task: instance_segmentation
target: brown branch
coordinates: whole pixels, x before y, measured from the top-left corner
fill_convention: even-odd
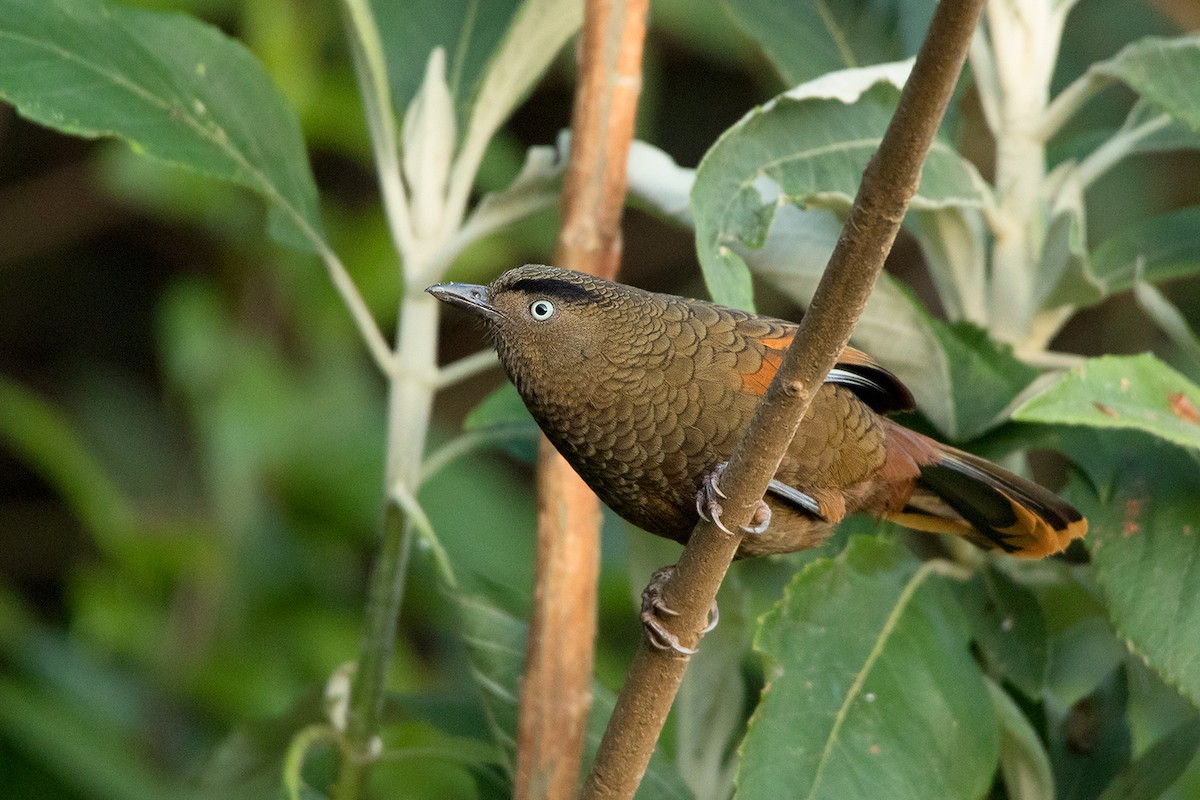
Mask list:
[[[921,51],[881,145],[867,167],[850,215],[796,336],[720,480],[726,495],[723,519],[734,530],[750,521],[753,506],[766,490],[815,393],[830,370],[860,316],[919,181],[921,165],[942,118],[965,58],[984,0],[944,0],[938,6]],[[636,654],[581,797],[587,799],[632,798],[646,768],[689,659],[673,652],[654,649],[643,640]],[[740,536],[727,536],[703,521],[694,531],[663,594],[667,605],[681,613],[668,624],[685,645],[695,645],[708,610],[740,542]]]
[[[539,453],[538,496],[538,540],[533,609],[527,643],[524,683],[521,688],[514,797],[518,800],[564,800],[576,794],[588,714],[590,709],[601,515],[597,499],[543,436]],[[614,279],[618,270],[621,251],[620,223],[627,187],[626,165],[641,84],[641,64],[648,0],[587,0],[579,47],[579,75],[573,112],[571,148],[564,189],[561,226],[554,261],[561,266]]]

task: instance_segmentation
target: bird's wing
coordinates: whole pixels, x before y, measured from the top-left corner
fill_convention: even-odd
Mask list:
[[[864,352],[847,345],[839,357],[838,361],[826,378],[826,382],[842,385],[848,388],[877,413],[885,414],[915,409],[915,401],[910,391],[895,375],[880,365]],[[779,367],[785,352],[795,335],[796,327],[790,326],[759,338],[758,342],[764,347],[763,360],[760,368],[750,375],[743,376],[743,388],[758,396],[764,394]]]

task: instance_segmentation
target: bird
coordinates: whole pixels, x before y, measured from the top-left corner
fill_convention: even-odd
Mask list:
[[[712,518],[721,528],[719,476],[799,328],[795,323],[698,300],[644,290],[584,273],[531,263],[506,271],[488,285],[441,283],[426,289],[435,297],[480,319],[498,354],[501,365],[544,434],[603,502],[625,520],[648,532],[685,544],[700,517]],[[821,544],[848,514],[869,514],[920,531],[961,536],[979,547],[1023,558],[1041,558],[1061,551],[1087,531],[1087,519],[1056,494],[989,461],[902,426],[888,415],[916,408],[913,395],[897,377],[860,350],[847,345],[817,392],[737,550],[738,558],[807,550]],[[643,620],[665,610],[658,596],[643,602]],[[653,642],[674,647],[671,636]]]

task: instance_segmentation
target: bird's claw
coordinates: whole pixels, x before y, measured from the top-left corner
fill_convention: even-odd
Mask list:
[[[663,599],[663,588],[674,571],[674,565],[656,569],[642,594],[642,600],[640,617],[649,643],[658,650],[671,650],[686,655],[694,655],[698,650],[682,645],[677,637],[665,628],[660,618],[664,616],[678,616],[679,612],[667,606]],[[714,629],[719,621],[719,610],[714,600],[709,612],[709,622],[698,634],[703,635]]]
[[[706,475],[696,495],[696,508],[698,516],[706,522],[711,522],[720,530],[731,537],[734,533],[722,521],[723,508],[718,498],[727,500],[727,495],[719,488],[718,479],[728,464],[724,461]],[[769,526],[772,514],[768,505],[760,499],[749,524],[740,526],[742,533],[749,535],[759,535],[766,532]]]
[[[769,506],[765,501],[760,499],[757,504],[749,524],[741,527],[742,531],[747,534],[752,535],[760,535],[766,532],[769,528],[772,517],[772,512]]]

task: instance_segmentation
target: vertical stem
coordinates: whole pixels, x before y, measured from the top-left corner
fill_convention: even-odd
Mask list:
[[[987,12],[991,48],[1002,93],[996,129],[995,185],[998,197],[990,290],[993,333],[1002,340],[1017,344],[1025,338],[1035,313],[1036,282],[1044,243],[1046,218],[1042,193],[1046,164],[1043,122],[1066,13],[1052,7],[1050,0],[1014,0],[989,4]]]
[[[575,796],[590,705],[601,516],[597,499],[563,459],[543,437],[539,457],[538,561],[518,721],[517,770],[513,796],[519,800],[563,800]],[[641,60],[648,0],[587,0],[579,48],[580,69],[573,112],[571,150],[564,189],[562,222],[554,260],[561,266],[613,278],[618,271],[621,249],[620,224],[627,184],[627,161],[641,81]]]
[[[342,761],[335,796],[338,800],[353,800],[361,796],[369,768],[377,754],[376,740],[388,669],[391,662],[413,538],[412,525],[392,499],[395,485],[407,486],[412,494],[418,484],[433,398],[432,377],[436,370],[436,300],[422,292],[405,294],[401,302],[396,363],[400,366],[391,377],[388,411],[388,437],[385,482],[387,495],[380,552],[371,583],[365,630],[352,689],[347,727],[342,742]]]

